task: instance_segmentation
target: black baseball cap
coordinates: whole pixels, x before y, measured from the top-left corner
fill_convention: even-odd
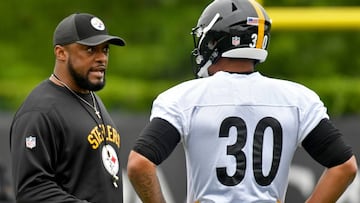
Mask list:
[[[65,45],[73,43],[83,44],[89,46],[95,46],[102,43],[107,41],[111,44],[120,46],[124,46],[125,42],[121,37],[109,35],[105,25],[102,20],[95,16],[91,14],[85,13],[75,13],[63,19],[58,25],[55,30],[53,38],[53,45]]]

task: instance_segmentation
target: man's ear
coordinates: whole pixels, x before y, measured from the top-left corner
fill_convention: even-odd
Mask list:
[[[67,53],[65,49],[65,47],[58,45],[57,44],[54,48],[54,53],[57,60],[64,61],[67,59]]]

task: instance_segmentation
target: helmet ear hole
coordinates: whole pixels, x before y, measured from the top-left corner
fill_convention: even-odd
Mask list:
[[[216,47],[217,43],[217,40],[216,42],[213,38],[212,40],[210,40],[207,44],[208,49],[212,50]]]

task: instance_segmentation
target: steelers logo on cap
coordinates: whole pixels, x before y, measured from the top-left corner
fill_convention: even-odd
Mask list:
[[[91,24],[95,29],[100,30],[104,30],[105,28],[105,26],[103,22],[98,18],[97,17],[93,17],[90,22],[91,22]]]

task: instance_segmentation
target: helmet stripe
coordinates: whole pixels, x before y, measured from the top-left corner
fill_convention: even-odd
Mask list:
[[[265,18],[261,8],[260,9],[260,5],[254,0],[249,0],[250,4],[251,3],[255,10],[257,14],[259,19],[258,20],[258,33],[256,47],[257,48],[261,49],[262,47],[263,41],[265,30]]]

